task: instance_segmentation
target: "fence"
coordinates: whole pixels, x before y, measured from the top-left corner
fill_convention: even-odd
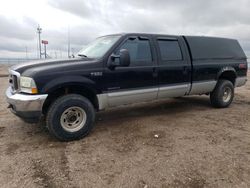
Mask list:
[[[7,65],[11,65],[25,62],[34,61],[39,60],[37,59],[31,59],[17,58],[16,59],[12,58],[0,58],[0,65],[3,64]]]

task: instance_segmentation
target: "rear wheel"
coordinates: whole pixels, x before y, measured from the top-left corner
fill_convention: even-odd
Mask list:
[[[74,94],[70,94],[61,97],[55,100],[49,108],[46,119],[46,123],[50,133],[60,140],[65,141],[76,140],[84,137],[90,132],[93,127],[95,116],[95,111],[93,106],[90,101],[86,98],[80,95]]]
[[[224,108],[229,106],[233,100],[234,96],[234,88],[233,83],[227,80],[219,80],[216,86],[216,87],[212,93],[210,93],[210,98],[211,104],[215,107],[220,108]]]

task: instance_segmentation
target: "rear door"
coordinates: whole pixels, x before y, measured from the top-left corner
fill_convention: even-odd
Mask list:
[[[189,56],[185,42],[182,37],[175,37],[155,36],[155,42],[158,54],[158,62],[159,66],[158,69],[159,89],[158,98],[173,97],[183,96],[189,92],[191,84],[191,64]]]
[[[129,52],[131,61],[130,66],[126,67],[117,67],[113,70],[111,70],[106,66],[104,74],[105,84],[105,89],[108,96],[108,105],[111,107],[126,104],[147,101],[153,100],[157,98],[157,94],[158,90],[157,82],[156,63],[157,65],[155,51],[152,46],[152,38],[148,35],[135,35],[131,36],[128,36],[122,43],[113,53],[118,54],[120,49],[127,49]]]

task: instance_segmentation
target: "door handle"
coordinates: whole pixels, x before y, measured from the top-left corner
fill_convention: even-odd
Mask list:
[[[188,68],[189,67],[185,66],[183,68],[183,74],[188,74]]]
[[[154,66],[153,71],[152,75],[153,73],[153,77],[157,77],[158,75],[157,69],[156,69]]]

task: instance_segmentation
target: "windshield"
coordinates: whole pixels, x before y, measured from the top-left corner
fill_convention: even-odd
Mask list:
[[[104,56],[105,54],[113,45],[120,37],[121,36],[106,36],[98,38],[97,39],[86,46],[77,54],[80,56],[82,56],[92,58],[100,58]]]

